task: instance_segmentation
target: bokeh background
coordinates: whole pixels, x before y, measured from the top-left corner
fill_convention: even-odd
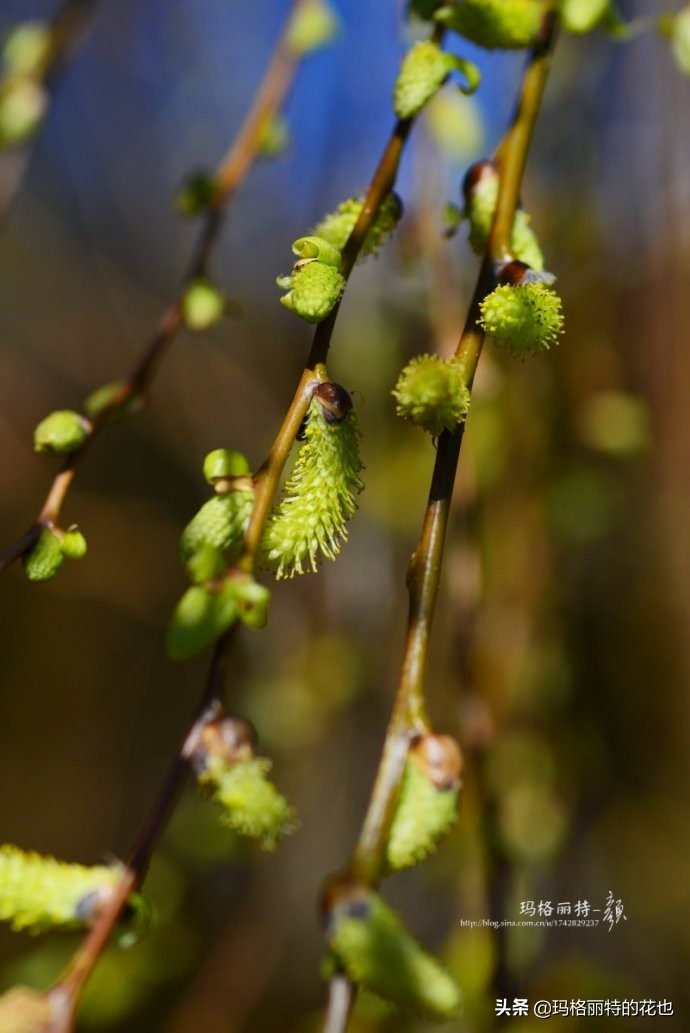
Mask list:
[[[465,1012],[449,1030],[480,1033],[517,1022],[528,1032],[537,1020],[494,1018],[495,998],[669,999],[674,1016],[624,1020],[627,1030],[687,1029],[690,950],[689,702],[690,630],[690,115],[690,85],[673,65],[667,43],[648,31],[621,45],[601,35],[560,41],[522,192],[563,297],[568,331],[551,354],[521,363],[486,347],[462,455],[428,679],[429,708],[436,726],[459,737],[467,760],[462,812],[451,838],[428,864],[387,882],[385,891],[421,939],[444,957],[464,988]],[[480,61],[485,78],[473,103],[449,87],[414,131],[398,185],[407,214],[384,256],[355,271],[337,325],[329,372],[353,392],[362,429],[367,487],[344,554],[317,575],[274,587],[268,629],[243,636],[228,677],[228,705],[254,720],[280,786],[300,810],[301,828],[272,855],[261,855],[219,829],[212,805],[186,794],[147,880],[158,926],[136,949],[109,952],[92,982],[82,1013],[83,1030],[243,1033],[315,1032],[323,998],[316,900],[323,877],[343,864],[355,840],[374,775],[396,681],[406,612],[405,571],[423,513],[434,450],[424,435],[396,421],[390,392],[402,364],[422,350],[453,351],[478,267],[463,238],[443,239],[443,204],[454,201],[467,164],[494,149],[511,115],[522,58],[481,54],[456,42],[452,49]],[[392,122],[390,91],[407,36],[400,3],[336,2],[342,29],[333,44],[304,63],[286,109],[291,141],[284,155],[256,165],[234,202],[211,268],[237,313],[205,335],[181,334],[166,358],[146,414],[103,435],[84,464],[63,514],[89,538],[89,554],[46,585],[29,584],[16,564],[0,584],[0,840],[88,864],[124,855],[152,800],[200,693],[207,658],[174,667],[164,657],[165,626],[186,581],[177,556],[178,534],[206,497],[200,461],[215,446],[240,448],[256,466],[267,453],[309,348],[310,330],[279,305],[275,277],[291,267],[290,243],[344,198],[365,189]],[[10,544],[34,518],[54,470],[31,450],[32,429],[53,408],[79,408],[86,393],[132,368],[184,269],[197,229],[175,216],[170,199],[185,173],[217,164],[249,104],[289,8],[284,1],[101,0],[81,47],[66,69],[1,227],[0,246],[0,544]],[[519,919],[521,901],[586,901],[603,910],[609,891],[625,910],[616,927],[507,930],[468,927],[461,920]],[[45,986],[59,971],[79,939],[54,936],[38,939],[0,929],[0,981]],[[427,1029],[363,994],[352,1022],[354,1033]],[[2,0],[0,32],[24,18],[52,16],[55,2]],[[549,1029],[595,1031],[614,1019],[551,1018]],[[622,3],[625,14],[651,18],[667,5]],[[7,194],[17,156],[0,159],[0,185]]]

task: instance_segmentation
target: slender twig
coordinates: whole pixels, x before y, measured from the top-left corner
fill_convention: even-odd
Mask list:
[[[238,564],[242,569],[251,570],[255,563],[271,502],[276,492],[283,469],[307,411],[314,389],[326,376],[325,364],[340,307],[339,302],[326,319],[317,325],[308,359],[289,408],[267,459],[257,472],[255,479],[255,498],[245,538],[246,543],[245,552]],[[353,269],[365,239],[384,200],[395,184],[401,159],[414,119],[397,119],[382,154],[364,199],[362,209],[342,252],[340,270],[347,281]],[[438,43],[443,39],[443,29],[436,28],[431,38]]]
[[[348,869],[350,876],[368,886],[376,886],[383,876],[386,844],[411,738],[427,726],[424,701],[424,683],[429,637],[436,601],[448,518],[464,428],[462,424],[453,432],[446,430],[439,436],[430,490],[420,538],[410,562],[407,579],[409,611],[402,665],[392,713],[368,809]],[[478,322],[480,302],[496,284],[496,265],[506,256],[525,163],[548,71],[550,54],[555,37],[556,19],[549,16],[545,21],[542,38],[530,54],[520,87],[519,101],[513,121],[500,146],[498,153],[500,181],[495,217],[463,332],[456,350],[456,359],[464,366],[466,383],[471,388],[485,336]],[[344,1033],[348,1022],[346,1015],[339,1024],[325,1024],[323,1033]],[[330,987],[332,1002],[337,988]]]
[[[327,1009],[322,1033],[345,1033],[355,998],[354,987],[341,972],[332,977],[329,983],[329,992]]]
[[[92,14],[99,0],[66,0],[51,21],[49,33],[50,41],[40,65],[36,68],[31,78],[47,92],[50,104],[62,81],[65,71],[74,52],[78,47],[89,26]],[[38,133],[33,133],[30,138],[8,148],[2,155],[2,175],[0,179],[0,216],[8,209],[22,182]]]
[[[244,569],[251,569],[255,562],[271,502],[277,489],[281,474],[307,411],[315,386],[327,377],[325,365],[340,306],[338,303],[328,317],[317,325],[309,355],[295,393],[268,457],[255,476],[255,498],[245,538],[246,544],[245,553],[238,564]],[[365,198],[361,212],[343,251],[340,269],[345,278],[349,278],[366,236],[374,221],[382,203],[395,184],[402,154],[414,119],[397,120],[380,159]]]
[[[115,415],[126,415],[134,402],[142,405],[164,355],[182,325],[182,305],[185,292],[191,281],[205,273],[229,203],[239,185],[244,179],[260,148],[262,135],[268,122],[283,105],[301,56],[289,45],[285,30],[281,36],[251,107],[231,146],[222,160],[215,175],[213,201],[204,219],[189,263],[173,301],[165,308],[150,339],[137,363],[109,401],[92,421],[92,428],[81,446],[65,458],[49,489],[38,517],[20,538],[0,554],[0,572],[32,549],[43,529],[55,527],[81,461],[101,431],[112,422]],[[306,0],[292,0],[293,11]]]
[[[231,639],[237,632],[237,625],[216,643],[204,693],[182,745],[174,760],[158,799],[144,823],[131,852],[131,858],[115,891],[74,957],[66,973],[49,994],[55,1017],[48,1033],[69,1033],[73,1029],[75,1009],[82,989],[109,940],[130,894],[142,883],[153,850],[168,820],[188,772],[188,763],[204,726],[214,714],[221,691],[225,663]],[[245,569],[252,569],[269,507],[284,465],[308,407],[314,387],[326,377],[325,368],[312,358],[324,348],[324,334],[321,323],[316,331],[309,362],[302,375],[297,390],[268,457],[256,476],[256,494],[246,538],[245,553],[239,563]],[[367,196],[368,208],[359,239],[360,246],[383,200],[394,182],[402,151],[400,127],[398,122],[381,159]],[[341,1016],[350,992],[345,978],[334,1003],[334,1013]]]

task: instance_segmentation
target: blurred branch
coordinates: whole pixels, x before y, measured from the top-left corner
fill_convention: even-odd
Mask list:
[[[87,31],[98,0],[65,0],[50,24],[49,35],[50,41],[43,58],[32,77],[33,81],[42,87],[47,95],[47,105],[48,109],[61,83],[65,70]],[[6,212],[21,184],[39,132],[34,132],[27,141],[23,138],[20,144],[7,148],[0,159],[0,217]]]
[[[0,554],[0,572],[31,550],[43,530],[56,524],[80,463],[96,437],[114,418],[128,415],[133,403],[145,404],[147,391],[168,348],[183,324],[183,300],[186,289],[193,280],[205,273],[228,206],[237,188],[248,172],[260,149],[263,130],[275,113],[282,108],[301,56],[288,44],[287,31],[295,11],[306,0],[293,0],[293,10],[278,43],[252,105],[234,141],[219,166],[214,178],[214,191],[212,203],[204,218],[190,262],[174,298],[161,315],[155,330],[136,365],[92,421],[92,429],[81,446],[66,457],[47,494],[41,510],[35,521],[17,541]]]
[[[344,1033],[355,1001],[355,989],[343,973],[338,973],[329,981],[327,1010],[323,1029],[323,1033]]]
[[[409,612],[402,664],[395,700],[367,813],[345,876],[370,887],[376,886],[383,876],[389,830],[412,737],[428,729],[424,697],[424,680],[430,631],[436,603],[448,518],[465,424],[461,424],[452,432],[445,429],[438,439],[431,485],[420,538],[410,562],[407,577]],[[540,43],[532,50],[521,82],[517,110],[497,153],[501,176],[493,225],[464,328],[454,356],[464,367],[466,384],[471,388],[485,336],[478,322],[481,301],[497,284],[497,265],[505,258],[518,200],[521,181],[547,75],[557,27],[556,16],[546,19]],[[331,980],[329,1011],[323,1033],[345,1033],[350,1009],[336,1009],[335,1002],[340,999],[342,974]],[[341,872],[334,877],[334,886],[344,878]],[[329,1017],[337,1013],[338,1020]]]
[[[74,1027],[75,1014],[82,990],[106,947],[127,904],[128,898],[144,881],[151,857],[173,811],[189,772],[190,763],[204,727],[218,714],[226,672],[229,645],[236,632],[232,629],[217,641],[210,664],[203,693],[182,744],[173,761],[159,795],[146,818],[131,848],[127,864],[111,898],[106,903],[93,926],[76,952],[61,979],[47,994],[53,1013],[51,1024],[45,1033],[71,1033]]]

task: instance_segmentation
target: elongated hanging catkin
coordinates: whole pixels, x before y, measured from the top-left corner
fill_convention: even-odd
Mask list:
[[[356,512],[356,496],[364,487],[359,475],[362,468],[358,447],[359,435],[349,396],[339,385],[324,383],[317,388],[305,421],[304,440],[291,475],[286,483],[282,499],[269,518],[263,541],[263,553],[268,564],[276,568],[276,578],[286,578],[311,570],[315,573],[320,556],[335,559],[340,550],[341,542],[348,537],[346,523]]]

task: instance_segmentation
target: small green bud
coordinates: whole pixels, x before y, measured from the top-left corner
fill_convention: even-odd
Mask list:
[[[299,56],[308,54],[330,43],[335,36],[339,28],[339,20],[333,7],[325,0],[303,0],[296,8],[292,16],[287,35],[287,46]]]
[[[286,152],[290,144],[290,134],[287,121],[280,115],[275,115],[263,125],[258,150],[261,157],[269,159],[277,158]]]
[[[487,160],[481,160],[469,168],[463,183],[463,193],[465,201],[464,214],[469,224],[469,243],[475,253],[481,255],[485,252],[497,202],[499,186],[499,175],[494,162]],[[524,262],[536,271],[542,271],[544,267],[544,259],[536,236],[530,226],[530,217],[521,208],[515,212],[511,236],[511,250],[514,257]]]
[[[5,1033],[43,1033],[50,1028],[51,1021],[55,1019],[54,1009],[47,997],[33,989],[22,986],[14,986],[0,997],[0,1028]]]
[[[85,417],[76,412],[68,410],[54,411],[36,426],[34,433],[34,450],[42,453],[61,454],[70,453],[81,447],[91,431],[91,424]]]
[[[217,323],[221,318],[225,309],[225,300],[216,286],[208,278],[200,277],[189,283],[184,293],[182,301],[182,311],[184,322],[188,329],[195,331],[204,331]]]
[[[19,24],[7,35],[4,45],[2,54],[6,70],[11,74],[36,78],[41,76],[43,67],[50,53],[51,43],[50,25],[46,22],[38,20],[32,20]]]
[[[447,1020],[457,1014],[461,1003],[460,990],[451,976],[436,959],[427,953],[408,931],[401,920],[376,892],[367,889],[350,887],[337,899],[328,916],[327,935],[330,949],[349,979],[401,1007],[428,1019]]]
[[[56,575],[64,560],[64,555],[61,543],[58,537],[51,530],[42,530],[35,545],[23,559],[25,572],[29,580],[38,582],[52,579]]]
[[[575,34],[583,34],[591,31],[601,23],[609,11],[611,4],[611,0],[560,0],[559,6],[561,20],[564,28],[568,31]]]
[[[317,236],[308,236],[296,240],[292,246],[292,251],[301,259],[316,259],[328,265],[338,268],[341,260],[341,251],[325,239]]]
[[[416,115],[436,93],[455,66],[453,55],[447,53],[431,40],[416,42],[404,56],[394,89],[394,108],[396,116],[401,119],[407,119]]]
[[[62,538],[61,546],[64,556],[73,559],[78,559],[83,558],[87,551],[87,543],[85,537],[78,529],[75,524],[65,531]]]
[[[143,409],[145,401],[144,397],[138,393],[130,394],[126,401],[109,410],[117,398],[122,396],[122,393],[127,386],[127,381],[114,381],[97,388],[86,397],[84,404],[85,412],[92,421],[108,410],[107,420],[113,422],[131,415],[135,415]]]
[[[253,500],[252,493],[244,491],[232,491],[225,494],[214,496],[205,503],[189,523],[183,532],[180,541],[180,552],[185,563],[204,546],[210,546],[225,553],[241,547],[244,533],[251,511]]]
[[[202,545],[186,559],[185,566],[191,581],[198,584],[213,580],[221,576],[227,568],[227,562],[222,551],[208,544]]]
[[[498,287],[484,299],[480,306],[481,314],[480,323],[497,344],[510,350],[516,355],[535,354],[548,350],[551,344],[556,342],[559,334],[563,332],[563,318],[560,298],[556,292],[542,283],[526,283],[515,285],[506,284]]]
[[[325,319],[339,301],[345,288],[345,279],[335,267],[319,261],[311,260],[302,265],[298,264],[287,282],[283,277],[277,281],[281,287],[289,287],[288,293],[279,299],[283,305],[309,322],[316,323]]]
[[[7,79],[0,87],[0,148],[10,148],[23,144],[38,131],[48,106],[48,95],[45,89],[31,79],[20,77]]]
[[[427,734],[420,737],[412,746],[406,765],[396,809],[390,830],[385,859],[391,871],[397,871],[417,863],[434,851],[456,821],[459,790],[461,782],[462,760],[459,748],[451,736]]]
[[[186,178],[175,194],[174,205],[176,211],[181,217],[192,218],[207,210],[211,205],[215,197],[216,185],[213,175],[203,170],[192,174]]]
[[[168,630],[167,644],[169,657],[174,660],[186,660],[210,645],[232,625],[237,617],[237,600],[234,586],[229,582],[224,582],[220,587],[195,585],[186,591],[177,605]]]
[[[532,45],[538,40],[543,17],[550,5],[545,0],[458,0],[454,4],[443,7],[434,14],[437,21],[475,43],[488,49],[522,49]]]
[[[199,784],[222,809],[220,822],[240,834],[258,840],[263,850],[274,850],[280,837],[294,831],[296,827],[294,810],[267,777],[272,765],[267,758],[256,757],[229,763],[217,757],[209,757],[198,775]]]
[[[396,401],[396,413],[437,437],[444,429],[453,430],[466,418],[470,403],[470,393],[465,381],[463,372],[458,363],[430,355],[422,355],[413,359],[402,371],[392,393]]]
[[[206,455],[203,464],[203,474],[208,483],[212,485],[217,481],[232,478],[250,476],[251,472],[248,461],[244,455],[238,451],[222,448],[214,450]]]
[[[267,622],[270,591],[264,586],[256,582],[252,576],[248,575],[234,580],[238,607],[238,616],[246,626],[256,629],[263,628]]]

